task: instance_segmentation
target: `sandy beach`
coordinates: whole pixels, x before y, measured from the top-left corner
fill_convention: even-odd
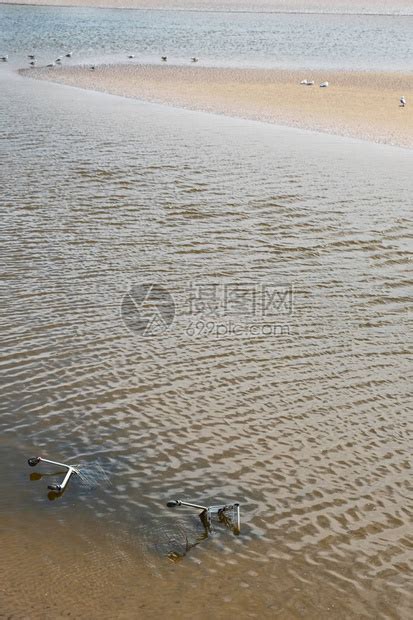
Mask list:
[[[41,68],[21,70],[23,75],[73,86],[180,107],[251,119],[358,138],[383,143],[411,148],[413,144],[413,106],[399,107],[399,97],[404,95],[408,103],[413,100],[413,76],[409,74],[360,72],[296,71],[196,67],[163,65],[120,65],[98,65],[93,72],[88,66]],[[314,80],[314,86],[300,85],[302,79]],[[319,84],[328,79],[329,88],[320,88]]]

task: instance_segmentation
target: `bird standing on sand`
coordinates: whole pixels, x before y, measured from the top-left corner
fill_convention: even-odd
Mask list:
[[[406,100],[404,96],[401,96],[400,99],[400,107],[405,107],[406,103]]]
[[[34,67],[36,64],[35,60],[31,60],[33,61],[30,61],[29,65],[32,67]]]
[[[327,81],[320,83],[320,88],[325,88],[329,86],[329,82]]]
[[[70,52],[66,53],[65,57],[70,58],[72,57],[73,52]]]
[[[54,67],[55,65],[55,63],[53,62],[51,63],[50,63],[46,66],[49,67]]]
[[[35,60],[35,56],[34,54],[30,54],[29,56],[28,54],[28,58],[32,60]]]
[[[93,70],[91,71],[95,70],[95,65],[91,65],[90,68],[90,70]]]
[[[162,56],[161,59],[162,61],[166,62],[167,60],[167,56]]]
[[[1,59],[3,62],[7,62],[8,60],[8,55],[4,55],[6,56],[2,56]]]
[[[309,80],[305,79],[301,81],[300,84],[303,85],[311,86],[314,85],[314,80]]]
[[[191,61],[194,63],[198,62],[199,59],[197,57],[193,57],[192,56]]]
[[[127,56],[129,57],[127,58],[131,59],[135,58],[135,55],[132,54]]]

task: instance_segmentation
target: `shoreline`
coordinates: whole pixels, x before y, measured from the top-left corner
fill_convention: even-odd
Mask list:
[[[240,69],[174,65],[122,64],[101,64],[92,72],[89,65],[68,66],[48,68],[19,69],[20,75],[67,85],[180,108],[254,120],[407,148],[413,148],[413,108],[409,104],[413,99],[413,74],[354,71],[293,71],[274,69]],[[314,86],[302,86],[299,81],[306,78],[315,80]],[[400,95],[406,96],[407,104],[404,109],[399,106]],[[328,88],[319,88],[318,84],[327,79],[330,84]]]

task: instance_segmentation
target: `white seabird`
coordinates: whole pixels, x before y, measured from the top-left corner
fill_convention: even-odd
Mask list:
[[[30,54],[29,56],[28,54],[28,58],[32,60],[35,60],[35,56],[34,54]]]
[[[329,86],[329,82],[327,81],[320,83],[320,88],[325,88]]]
[[[1,57],[1,59],[3,62],[7,62],[8,60],[8,55],[5,55]]]
[[[49,67],[54,67],[55,66],[55,62],[51,62],[53,63],[50,63],[46,66]]]
[[[65,57],[69,58],[72,57],[73,52],[70,52],[66,53]]]
[[[132,54],[127,57],[130,59],[131,59],[135,58],[135,55]]]
[[[401,96],[400,99],[400,107],[405,107],[406,103],[406,100],[404,96]]]

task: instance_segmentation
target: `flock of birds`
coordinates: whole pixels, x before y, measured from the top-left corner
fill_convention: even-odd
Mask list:
[[[48,64],[47,67],[52,67],[56,65],[60,65],[62,63],[63,57],[64,56],[60,56],[53,62]],[[67,58],[71,58],[73,54],[73,52],[69,52],[65,54],[66,59]],[[32,62],[35,63],[35,59],[33,55],[33,59]],[[29,56],[29,57],[30,58],[32,55]]]
[[[32,67],[36,67],[36,56],[33,54],[29,54],[28,57],[29,61],[29,65]],[[63,56],[59,56],[55,61],[48,64],[47,67],[53,67],[53,66],[61,64],[62,60],[63,60]],[[8,55],[0,56],[0,60],[4,62],[7,62],[9,58]],[[65,54],[66,59],[67,58],[71,58],[73,54],[73,52],[69,52]]]
[[[190,58],[191,62],[195,63],[199,61],[199,58],[194,56]],[[164,62],[167,62],[168,58],[165,54],[164,56],[161,56],[161,60]],[[135,57],[135,55],[131,54],[129,56],[128,54],[128,59],[134,59]]]
[[[199,58],[194,56],[195,57],[191,57],[190,59],[192,63],[197,63],[199,60]],[[161,61],[163,62],[167,62],[168,58],[165,54],[164,56],[161,56]],[[133,54],[129,54],[127,58],[132,61],[135,57],[135,55]],[[94,71],[96,69],[96,65],[91,65],[90,68],[90,70]]]
[[[57,65],[61,65],[64,57],[71,58],[74,52],[67,52],[64,56],[60,56],[50,63],[45,66],[52,67]],[[36,57],[33,53],[28,55],[29,61],[29,65],[33,67],[36,66]],[[7,62],[9,58],[8,54],[0,57],[0,61]],[[192,63],[196,63],[199,61],[199,57],[194,56],[190,58]],[[162,62],[167,62],[168,58],[166,55],[161,57]],[[128,54],[128,59],[134,59],[136,55],[132,54]],[[95,65],[91,65],[90,69],[95,69]]]
[[[57,65],[61,65],[64,58],[71,58],[74,52],[67,52],[64,56],[60,56],[45,66],[49,67],[53,67]],[[28,57],[30,66],[35,67],[37,63],[36,56],[33,54],[29,54]],[[5,54],[4,56],[0,56],[0,60],[4,62],[8,62],[9,56]],[[199,60],[199,58],[194,56],[190,58],[192,63],[197,63]],[[168,58],[166,55],[161,57],[162,62],[167,62]],[[134,59],[136,55],[132,54],[128,54],[128,59]],[[90,69],[95,70],[96,66],[91,64]]]
[[[300,83],[302,85],[308,86],[312,86],[316,83],[315,82],[314,80],[303,79]],[[403,96],[401,96],[399,101],[400,103],[400,107],[405,107],[407,102],[406,103],[406,98]],[[324,81],[319,84],[320,89],[321,88],[326,88],[330,85],[328,81]]]
[[[46,65],[49,68],[53,67],[57,65],[61,65],[64,56],[60,56],[52,62]],[[36,66],[36,57],[33,53],[28,55],[29,60],[29,64],[32,68]],[[299,84],[307,86],[312,86],[315,84],[314,80],[303,79]],[[400,103],[400,107],[405,107],[407,103],[405,96],[401,96],[399,101]],[[324,81],[319,84],[319,88],[325,88],[329,87],[329,81]],[[5,55],[0,57],[0,61],[4,62],[8,62],[9,56]],[[65,58],[71,58],[74,52],[69,52],[64,55]],[[161,62],[167,62],[168,58],[165,54],[164,56],[161,56]],[[198,57],[193,56],[190,60],[194,63],[198,62]],[[135,54],[129,54],[128,57],[130,60],[135,58]],[[90,70],[95,70],[96,66],[91,64]]]
[[[309,80],[305,79],[300,82],[301,85],[312,86],[315,84],[314,80]],[[319,84],[320,89],[321,88],[325,88],[329,86],[329,82],[327,81],[325,81]]]

